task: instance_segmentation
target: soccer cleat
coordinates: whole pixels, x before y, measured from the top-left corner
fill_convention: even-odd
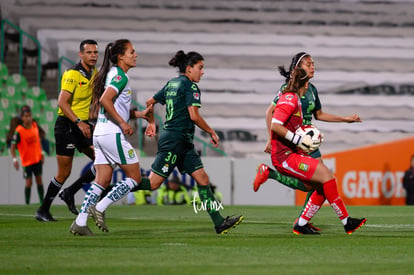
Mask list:
[[[74,196],[73,194],[69,194],[71,193],[65,189],[64,189],[60,191],[58,195],[66,204],[70,212],[71,212],[76,215],[80,214],[76,207],[74,201]]]
[[[312,228],[308,223],[303,226],[299,226],[296,222],[293,228],[293,233],[297,235],[319,235],[320,233]]]
[[[94,235],[92,231],[90,230],[88,226],[80,226],[76,224],[76,221],[74,221],[71,225],[69,231],[73,234],[77,236],[92,236]]]
[[[346,233],[350,235],[351,234],[356,230],[363,226],[366,222],[367,221],[366,218],[359,219],[348,217],[347,223],[344,227]]]
[[[316,231],[323,231],[321,229],[313,225],[313,223],[308,223],[311,228]],[[298,222],[299,218],[297,218],[294,223],[293,225],[294,225]]]
[[[104,232],[109,232],[109,230],[105,222],[105,212],[101,212],[97,210],[96,209],[95,205],[93,205],[87,210],[88,212],[92,217],[95,221],[95,223],[98,227],[100,229]]]
[[[238,216],[234,217],[227,216],[223,222],[220,225],[216,226],[215,225],[216,233],[219,234],[227,234],[229,229],[236,227],[236,225],[240,224],[244,218],[243,214]]]
[[[36,214],[35,218],[39,221],[46,222],[53,222],[58,220],[54,219],[50,212],[47,210],[43,210],[39,208],[36,213]]]
[[[262,184],[268,179],[269,173],[269,167],[265,164],[262,163],[257,167],[257,171],[255,179],[253,184],[253,188],[254,192],[257,192]]]

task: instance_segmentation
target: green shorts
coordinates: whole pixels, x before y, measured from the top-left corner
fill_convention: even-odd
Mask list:
[[[203,168],[203,164],[199,155],[195,149],[193,143],[188,140],[188,137],[179,132],[163,130],[158,141],[158,151],[155,159],[151,167],[153,172],[167,179],[176,166],[178,168],[181,174],[187,173],[191,175],[195,171]]]
[[[41,161],[35,164],[24,167],[23,168],[23,175],[24,179],[27,179],[32,177],[33,174],[35,176],[42,175],[42,168],[43,164]]]

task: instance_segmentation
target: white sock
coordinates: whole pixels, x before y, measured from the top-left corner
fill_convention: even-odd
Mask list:
[[[96,205],[96,209],[101,212],[104,212],[109,206],[118,201],[128,194],[132,188],[133,188],[138,185],[137,184],[133,179],[129,178],[125,178],[125,179],[115,184],[111,191]]]
[[[99,185],[94,182],[88,190],[84,198],[84,200],[82,206],[78,215],[76,219],[76,224],[80,226],[86,226],[87,222],[88,215],[87,211],[89,208],[97,203],[100,197],[100,196],[104,189]]]
[[[301,217],[300,217],[298,221],[298,225],[301,226],[303,226],[307,224],[308,222],[308,221]]]
[[[349,217],[347,217],[341,220],[341,221],[344,226],[346,225]]]

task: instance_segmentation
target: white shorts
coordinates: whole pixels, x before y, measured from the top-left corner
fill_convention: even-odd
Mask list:
[[[108,164],[112,165],[127,164],[131,164],[139,162],[138,158],[134,149],[130,143],[125,139],[124,135],[119,133],[115,134],[112,134],[96,136],[93,136],[93,142],[95,153],[95,159],[94,164]]]

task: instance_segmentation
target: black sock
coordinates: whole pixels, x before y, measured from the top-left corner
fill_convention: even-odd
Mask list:
[[[50,182],[45,196],[42,204],[40,207],[40,209],[49,211],[51,205],[54,199],[58,193],[62,186],[62,184],[58,182],[54,177]]]
[[[26,205],[29,205],[30,203],[31,192],[31,188],[29,187],[25,187],[25,201]]]
[[[114,185],[110,184],[112,185],[110,185],[105,189],[103,191],[100,196],[100,199],[104,198],[111,190]]]
[[[44,203],[43,202],[44,195],[44,191],[43,184],[39,185],[37,185],[37,188],[39,199],[40,204]]]
[[[73,195],[80,190],[85,183],[89,183],[93,181],[95,178],[95,169],[93,165],[92,164],[91,168],[84,172],[73,184],[66,188],[66,191]]]

